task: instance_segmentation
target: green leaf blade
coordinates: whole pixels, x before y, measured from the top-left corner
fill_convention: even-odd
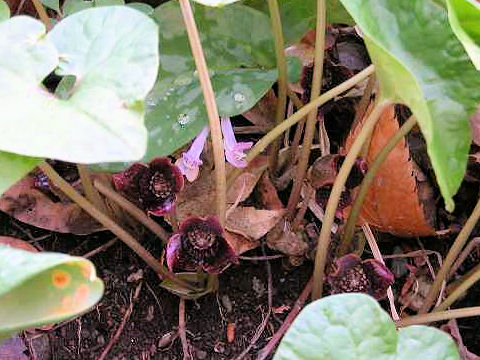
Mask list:
[[[0,195],[7,190],[21,178],[33,169],[41,160],[41,159],[22,156],[10,153],[2,152],[0,150],[0,169],[6,169],[2,171],[2,175],[0,178]]]
[[[305,307],[293,322],[280,344],[273,360],[404,360],[418,358],[424,360],[459,360],[459,353],[452,338],[445,333],[436,329],[424,326],[414,326],[396,331],[394,323],[389,316],[372,297],[358,293],[333,295],[314,302]]]
[[[4,0],[0,0],[0,22],[6,20],[10,18],[10,10],[8,5]]]
[[[454,207],[453,196],[457,191],[464,176],[471,139],[469,123],[469,116],[473,114],[480,103],[480,77],[468,58],[466,53],[449,26],[445,9],[432,0],[419,0],[405,1],[383,0],[372,2],[365,0],[341,0],[362,30],[372,60],[376,67],[382,93],[385,98],[408,105],[416,116],[427,143],[427,147],[441,192],[445,200],[447,209],[451,211]]]
[[[2,113],[0,120],[0,131],[3,136],[0,146],[0,150],[27,156],[52,158],[71,162],[90,163],[140,160],[146,151],[147,133],[143,123],[144,115],[143,99],[155,82],[158,64],[158,30],[152,19],[136,10],[123,6],[119,7],[102,7],[85,10],[63,20],[45,37],[45,27],[37,20],[22,16],[13,18],[0,23],[2,34],[0,41],[0,106]],[[61,59],[59,72],[63,75],[75,77],[75,86],[64,94],[69,87],[58,89],[65,99],[60,99],[48,92],[39,84],[59,63]]]
[[[102,281],[96,277],[95,269],[90,261],[84,259],[61,254],[47,253],[32,253],[0,245],[0,336],[7,336],[15,332],[32,327],[55,323],[81,314],[97,303],[101,297],[104,287]]]
[[[449,21],[453,30],[458,38],[462,43],[465,49],[469,55],[477,70],[480,70],[480,4],[474,0],[447,0]]]

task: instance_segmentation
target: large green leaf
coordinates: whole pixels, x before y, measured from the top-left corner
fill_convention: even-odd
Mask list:
[[[269,20],[263,13],[237,3],[226,7],[217,9],[198,5],[194,7],[196,20],[215,92],[220,115],[229,116],[240,114],[252,107],[266,92],[276,80],[275,58]],[[172,1],[157,7],[154,16],[160,27],[160,62],[159,79],[147,100],[148,112],[145,120],[149,134],[149,141],[146,159],[161,155],[167,155],[188,142],[206,125],[207,121],[205,106],[186,32],[178,2]]]
[[[371,296],[360,294],[341,294],[327,297],[310,304],[297,317],[283,339],[273,360],[409,360],[413,359],[432,360],[459,360],[459,355],[454,342],[447,334],[434,328],[423,326],[413,326],[396,331],[395,325],[388,315]]]
[[[0,195],[4,192],[20,179],[24,176],[36,166],[40,161],[40,159],[23,156],[5,152],[0,151],[0,169],[2,169],[2,173],[0,177]]]
[[[443,196],[448,210],[453,210],[454,204],[452,197],[457,191],[464,175],[471,138],[469,124],[469,116],[474,113],[480,101],[480,75],[475,69],[462,46],[450,28],[447,17],[446,9],[432,0],[410,0],[406,1],[390,0],[341,0],[362,30],[369,53],[375,66],[383,97],[408,105],[416,116],[427,143],[428,152]]]
[[[54,10],[58,13],[60,12],[60,9],[59,0],[41,0],[42,4],[51,9]]]
[[[61,254],[49,253],[32,253],[15,249],[0,244],[0,338],[7,337],[13,333],[28,328],[58,322],[75,316],[84,312],[94,305],[100,299],[103,292],[103,282],[96,277],[94,265],[86,259]]]
[[[143,99],[153,85],[156,76],[158,61],[158,36],[156,24],[142,13],[127,7],[105,7],[85,10],[62,20],[46,37],[43,24],[34,19],[22,16],[13,18],[0,23],[0,105],[1,112],[0,123],[0,150],[29,156],[48,157],[67,161],[85,163],[108,161],[137,160],[144,155],[146,147],[146,130],[143,124]],[[58,66],[59,75],[75,75],[76,85],[70,98],[62,101],[46,91],[40,84],[44,77],[53,71]]]
[[[284,35],[285,41],[287,45],[297,42],[307,31],[315,28],[316,18],[316,6],[317,0],[278,0],[280,9]],[[353,20],[349,14],[338,0],[326,0],[326,4],[327,8],[326,13],[328,23],[354,24]],[[263,0],[246,0],[245,4],[261,11],[268,15],[269,11],[267,1]]]
[[[241,0],[194,0],[194,1],[203,5],[215,7],[217,7],[223,6],[236,2]]]
[[[8,5],[4,0],[0,0],[0,22],[6,20],[10,17],[10,10]]]
[[[447,0],[448,8],[448,15],[452,29],[462,43],[477,69],[480,70],[480,3],[475,0]]]

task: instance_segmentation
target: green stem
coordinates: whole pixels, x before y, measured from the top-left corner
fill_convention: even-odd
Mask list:
[[[374,73],[374,66],[371,65],[351,78],[332,89],[324,93],[314,100],[305,105],[295,113],[264,135],[253,147],[247,155],[246,160],[249,162],[265,150],[266,147],[286,130],[304,118],[311,111],[319,107],[339,95],[353,87]],[[232,184],[236,177],[241,173],[242,169],[235,169],[229,177],[228,183]]]
[[[274,41],[278,74],[278,95],[276,111],[276,125],[280,124],[284,119],[287,96],[287,84],[288,80],[287,75],[287,65],[284,50],[284,43],[282,23],[279,7],[277,0],[267,0],[268,4],[271,21],[271,25]],[[278,139],[272,145],[270,149],[269,160],[269,165],[272,172],[276,171],[278,160],[278,153],[280,149],[281,143]]]
[[[480,216],[480,199],[479,199],[473,211],[467,221],[458,235],[448,253],[446,258],[443,262],[439,271],[436,275],[435,279],[427,295],[422,307],[418,313],[422,314],[426,313],[432,306],[441,289],[442,283],[446,278],[455,260],[458,256],[465,245]]]
[[[334,220],[335,212],[338,206],[339,200],[348,176],[362,148],[362,146],[373,130],[384,109],[392,103],[388,100],[383,100],[377,103],[370,114],[365,121],[362,128],[351,147],[340,169],[333,185],[331,193],[327,204],[320,234],[318,239],[314,271],[313,275],[314,279],[312,294],[313,301],[320,298],[323,290],[323,280],[325,268],[330,242],[330,233]]]
[[[226,174],[225,159],[222,134],[218,110],[214,93],[198,31],[195,21],[192,8],[189,0],[179,0],[181,11],[186,28],[193,57],[195,61],[204,98],[209,121],[212,143],[214,159],[216,184],[216,199],[217,215],[222,226],[225,226],[226,214]]]
[[[105,204],[99,193],[95,188],[92,181],[92,177],[91,172],[87,165],[81,164],[77,164],[77,168],[80,178],[85,194],[86,198],[98,209],[107,214],[108,214],[106,205]]]
[[[81,208],[96,220],[103,225],[124,242],[128,246],[140,257],[155,271],[163,277],[168,278],[177,284],[188,289],[196,290],[196,288],[172,275],[167,269],[131,235],[108,216],[96,208],[85,198],[81,195],[67,182],[46,162],[42,162],[39,167],[58,188],[73,201],[78,204]]]
[[[471,317],[480,315],[480,307],[467,307],[467,308],[438,312],[407,317],[396,322],[396,327],[404,327],[413,325],[426,324],[433,322],[441,321],[459,318]]]
[[[316,108],[308,113],[305,130],[303,144],[297,169],[292,191],[290,195],[287,207],[288,216],[291,217],[298,203],[302,186],[308,166],[308,162],[313,141],[317,119],[318,109]],[[311,96],[310,101],[317,98],[320,94],[322,81],[324,56],[325,40],[326,6],[324,0],[317,0],[315,51],[313,77],[311,88]]]
[[[162,240],[166,246],[169,239],[169,234],[158,224],[153,220],[146,215],[145,212],[140,209],[132,203],[97,179],[95,179],[94,184],[95,188],[99,191],[105,196],[112,200],[133,217],[145,226]]]
[[[460,280],[460,284],[456,287],[454,289],[450,295],[438,306],[433,309],[432,312],[443,311],[447,309],[450,306],[457,300],[472,286],[478,281],[480,280],[480,264],[479,264],[467,274],[464,278]]]
[[[363,180],[355,199],[346,224],[342,241],[341,242],[337,253],[337,257],[344,256],[347,252],[351,243],[355,229],[356,223],[361,210],[366,195],[367,195],[369,187],[373,181],[377,172],[385,160],[396,145],[413,127],[416,123],[415,117],[411,116],[391,138],[378,154],[373,162],[369,167],[368,171]]]
[[[41,20],[45,26],[48,32],[52,29],[52,24],[44,7],[40,0],[32,0],[34,6]]]

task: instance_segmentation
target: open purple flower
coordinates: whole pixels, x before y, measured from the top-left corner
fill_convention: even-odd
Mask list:
[[[334,271],[327,275],[327,280],[331,289],[331,294],[359,292],[368,294],[379,300],[385,297],[387,292],[388,287],[394,283],[394,275],[386,266],[374,259],[363,260],[355,254],[349,254],[341,258],[335,260]]]
[[[122,172],[113,175],[113,181],[116,189],[123,194],[130,200],[149,213],[157,216],[161,216],[170,212],[174,205],[176,198],[176,194],[182,190],[184,183],[183,177],[178,167],[172,164],[170,158],[157,158],[152,160],[149,164],[139,163],[135,163]]]
[[[189,182],[193,182],[198,176],[199,172],[199,166],[203,163],[200,158],[204,148],[209,132],[208,126],[206,126],[199,134],[192,143],[188,151],[183,153],[181,157],[177,160],[175,164],[186,178]]]
[[[167,245],[166,254],[167,265],[170,271],[182,270],[191,271],[196,271],[199,267],[208,273],[217,274],[221,272],[232,263],[236,263],[237,259],[234,250],[225,239],[223,230],[216,217],[210,216],[206,218],[201,218],[196,216],[192,216],[185,220],[181,225],[178,232],[171,237]]]
[[[246,157],[245,151],[253,146],[253,142],[237,142],[234,133],[230,118],[229,117],[225,117],[221,119],[221,125],[224,141],[225,154],[227,161],[235,167],[240,168],[245,168],[248,164]]]

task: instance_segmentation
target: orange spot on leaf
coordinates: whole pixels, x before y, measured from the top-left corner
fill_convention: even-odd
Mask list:
[[[52,274],[52,280],[53,284],[56,288],[63,289],[64,289],[70,284],[71,280],[71,275],[65,271],[63,270],[54,270]]]

